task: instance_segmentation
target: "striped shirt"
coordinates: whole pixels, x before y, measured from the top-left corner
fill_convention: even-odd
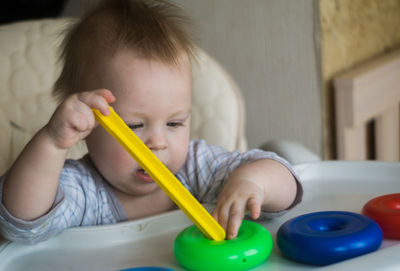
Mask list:
[[[60,178],[55,200],[52,207],[48,213],[32,221],[26,221],[12,216],[5,207],[2,201],[2,190],[5,174],[0,179],[0,233],[9,240],[32,244],[45,240],[60,233],[66,229],[73,227],[111,224],[128,220],[120,202],[105,179],[99,174],[87,155],[79,160],[66,160]],[[288,168],[297,179],[297,197],[289,209],[298,204],[302,197],[302,187],[298,180],[297,176],[288,162],[274,153],[255,149],[242,153],[238,151],[229,152],[220,147],[206,144],[203,140],[195,140],[190,142],[187,158],[183,166],[176,175],[177,179],[191,192],[194,197],[202,203],[208,203],[215,204],[219,194],[230,175],[237,167],[261,159],[272,159],[281,163]],[[261,216],[265,218],[271,218],[283,214],[286,210],[278,213],[271,213],[263,212]]]

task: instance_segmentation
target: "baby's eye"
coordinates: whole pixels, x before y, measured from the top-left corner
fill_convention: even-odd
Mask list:
[[[178,127],[184,125],[180,122],[169,122],[168,121],[167,126],[172,127]]]
[[[133,130],[141,128],[143,128],[143,124],[129,124],[128,127]]]

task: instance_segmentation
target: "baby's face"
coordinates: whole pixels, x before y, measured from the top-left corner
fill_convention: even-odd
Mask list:
[[[179,65],[167,64],[154,60],[139,58],[134,55],[128,50],[122,50],[102,65],[102,71],[97,79],[103,84],[102,88],[106,88],[112,91],[117,100],[111,105],[125,122],[135,133],[166,166],[174,175],[181,168],[186,158],[189,142],[189,138],[191,110],[191,66],[187,55],[181,56]],[[145,195],[154,192],[159,189],[158,185],[147,175],[119,143],[99,125],[88,137],[86,141],[91,159],[101,173],[113,187],[128,195],[137,196]]]

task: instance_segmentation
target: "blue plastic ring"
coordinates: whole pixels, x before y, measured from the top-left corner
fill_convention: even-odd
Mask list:
[[[293,218],[282,225],[279,229],[277,235],[277,243],[282,253],[289,258],[299,262],[315,265],[326,265],[341,261],[368,253],[377,250],[382,242],[382,232],[378,224],[368,217],[356,213],[337,211],[327,211],[306,214]]]

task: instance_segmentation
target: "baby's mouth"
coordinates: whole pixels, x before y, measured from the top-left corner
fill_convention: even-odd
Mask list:
[[[148,174],[144,169],[137,169],[135,172],[136,177],[140,180],[147,183],[153,183],[154,181]]]

